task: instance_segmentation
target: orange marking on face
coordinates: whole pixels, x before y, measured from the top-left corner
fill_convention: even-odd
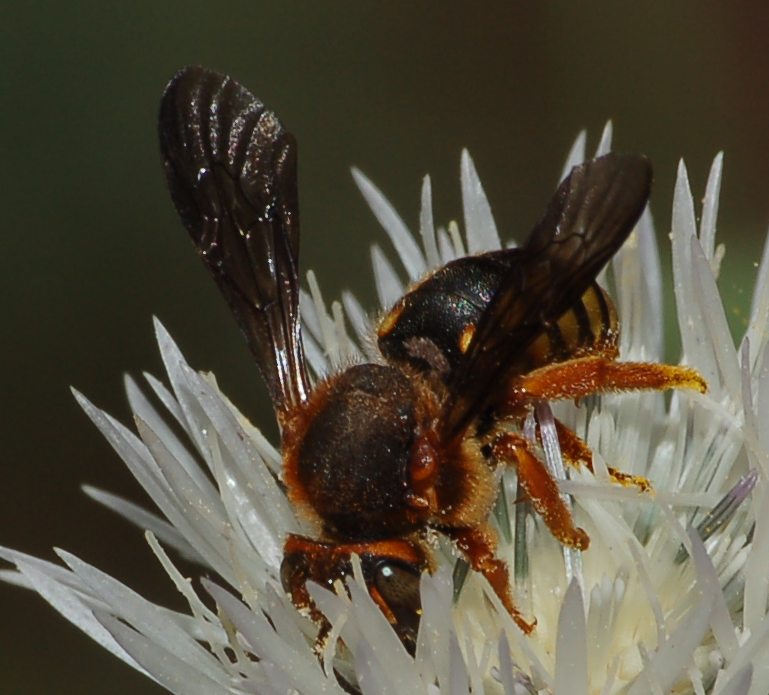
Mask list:
[[[406,493],[406,501],[409,506],[417,510],[422,510],[429,509],[430,505],[429,501],[425,497],[421,495],[417,495],[413,493]]]
[[[411,451],[409,471],[413,482],[421,482],[435,476],[438,465],[438,456],[434,445],[427,436],[420,436],[414,444]]]

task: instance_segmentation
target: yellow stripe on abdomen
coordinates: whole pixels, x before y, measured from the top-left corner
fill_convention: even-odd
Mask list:
[[[532,369],[549,363],[558,362],[581,356],[587,353],[616,356],[619,325],[615,308],[610,298],[596,283],[592,283],[578,301],[555,322],[545,327],[544,331],[529,347],[526,352]]]

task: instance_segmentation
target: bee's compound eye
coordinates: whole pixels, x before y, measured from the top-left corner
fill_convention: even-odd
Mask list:
[[[304,584],[309,574],[309,564],[305,553],[297,552],[285,555],[281,563],[280,571],[281,583],[285,591],[289,593],[293,593],[297,585]]]
[[[407,648],[413,653],[421,613],[420,582],[421,568],[416,566],[388,558],[382,559],[375,564],[372,574],[373,585],[377,590],[396,620],[394,627]]]
[[[389,559],[384,559],[377,563],[374,573],[374,584],[381,594],[392,608],[394,604],[398,605],[419,606],[419,580],[421,572],[417,567]]]

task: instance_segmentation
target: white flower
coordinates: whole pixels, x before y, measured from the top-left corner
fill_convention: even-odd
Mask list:
[[[697,368],[709,382],[708,395],[647,393],[592,398],[580,406],[556,404],[556,413],[591,445],[597,475],[576,471],[561,487],[573,496],[575,515],[591,536],[591,547],[583,554],[561,547],[524,505],[499,505],[503,541],[499,553],[510,560],[519,607],[539,622],[532,636],[523,636],[482,578],[471,572],[453,606],[452,552],[443,546],[437,573],[422,578],[423,614],[416,657],[410,658],[357,576],[335,594],[315,586],[311,595],[334,627],[319,661],[313,650],[316,628],[296,611],[280,587],[278,576],[285,534],[303,531],[280,486],[280,455],[219,391],[212,376],[191,369],[163,327],[156,322],[157,337],[171,389],[148,375],[149,399],[131,379],[126,382],[138,436],[76,393],[77,400],[127,464],[166,520],[102,491],[86,488],[87,493],[147,531],[148,544],[190,606],[183,614],[150,603],[113,578],[62,550],[63,567],[4,548],[0,555],[19,569],[2,575],[37,591],[67,618],[124,661],[175,693],[343,693],[341,682],[356,683],[363,693],[556,693],[560,695],[669,693],[764,695],[769,691],[769,581],[769,497],[766,493],[769,399],[769,251],[762,258],[748,330],[738,349],[732,343],[715,280],[723,251],[714,241],[721,172],[720,154],[711,170],[698,231],[684,164],[679,167],[672,217],[673,268],[684,363]],[[355,170],[354,178],[391,240],[407,275],[405,279],[377,245],[372,250],[376,285],[382,307],[391,304],[411,281],[452,258],[500,246],[495,223],[470,156],[463,152],[461,170],[465,237],[455,223],[434,229],[429,177],[423,183],[418,241],[370,180]],[[621,353],[623,360],[662,361],[661,274],[651,218],[648,211],[605,273],[623,321]],[[302,304],[308,361],[317,378],[355,360],[376,359],[368,316],[351,294],[327,308],[311,272]],[[606,464],[653,479],[655,497],[607,482]],[[213,580],[191,581],[181,576],[162,546],[197,562]],[[549,464],[558,465],[559,456],[549,408],[538,409]],[[565,170],[584,159],[583,135],[571,152]],[[515,497],[513,470],[505,478],[508,500]],[[166,421],[170,414],[189,439],[183,441]],[[611,133],[607,128],[598,153],[608,152]],[[515,514],[514,533],[503,519]]]

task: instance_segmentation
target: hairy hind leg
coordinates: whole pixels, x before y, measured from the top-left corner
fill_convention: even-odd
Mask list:
[[[574,400],[598,393],[643,390],[691,389],[703,393],[707,390],[706,382],[696,370],[686,367],[653,363],[621,362],[599,355],[592,355],[546,365],[528,373],[517,376],[512,382],[506,405],[512,409],[523,406],[537,400]]]

